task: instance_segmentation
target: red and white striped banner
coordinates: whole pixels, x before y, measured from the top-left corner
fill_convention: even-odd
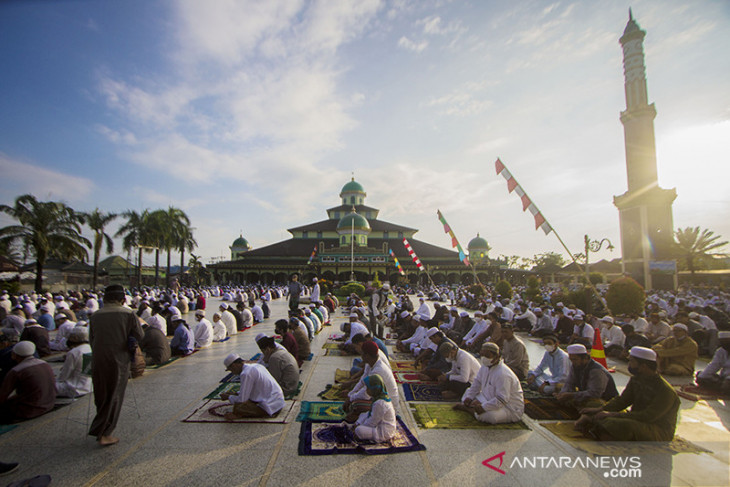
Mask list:
[[[416,254],[413,250],[410,244],[405,237],[404,239],[403,237],[403,242],[406,249],[416,265],[418,267],[419,271],[425,271],[425,268]]]
[[[529,210],[533,216],[535,221],[535,229],[542,229],[547,236],[553,229],[543,216],[540,211],[525,192],[512,175],[506,168],[499,158],[495,162],[496,173],[499,175],[501,174],[507,182],[508,190],[510,193],[514,190],[521,199],[523,207],[523,211]]]

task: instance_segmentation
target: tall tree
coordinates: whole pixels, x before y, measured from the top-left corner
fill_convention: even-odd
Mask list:
[[[137,284],[140,287],[142,283],[142,254],[146,247],[153,247],[154,245],[150,238],[148,229],[150,212],[146,208],[142,213],[132,210],[125,211],[122,215],[127,220],[116,232],[115,237],[123,237],[122,244],[124,250],[130,253],[133,249],[138,251]]]
[[[170,287],[171,252],[173,249],[177,250],[185,246],[181,243],[192,239],[192,234],[189,229],[190,223],[189,218],[183,210],[170,206],[166,211],[160,210],[165,216],[161,218],[165,223],[164,233],[161,237],[161,245],[167,252],[166,286]],[[190,233],[190,238],[185,236]]]
[[[102,245],[106,243],[106,253],[110,254],[113,252],[114,244],[112,237],[105,233],[105,227],[118,216],[116,213],[105,213],[100,211],[98,207],[91,212],[82,214],[83,222],[94,232],[93,243],[93,273],[92,288],[97,289],[98,273],[98,266]]]
[[[711,258],[715,255],[723,255],[720,253],[711,251],[719,249],[728,244],[727,240],[718,242],[721,237],[706,229],[700,230],[700,226],[696,227],[688,227],[676,230],[675,237],[674,248],[677,256],[685,261],[688,270],[694,275],[697,263]]]
[[[40,202],[33,195],[28,194],[17,197],[14,206],[0,205],[0,211],[9,215],[18,221],[19,225],[12,225],[0,229],[0,241],[19,244],[23,248],[32,253],[36,260],[36,270],[35,291],[42,292],[44,266],[48,258],[52,257],[64,260],[76,258],[83,261],[89,257],[86,248],[91,248],[91,243],[81,235],[81,216],[71,208],[60,202]]]
[[[177,244],[178,244],[177,248],[180,252],[180,274],[182,277],[184,265],[184,256],[186,250],[192,252],[198,245],[196,240],[194,239],[193,232],[194,229],[187,226],[183,226],[181,230]]]
[[[154,285],[159,286],[159,259],[160,249],[164,249],[168,250],[168,276],[169,274],[169,250],[172,246],[172,240],[169,228],[167,211],[159,209],[154,211],[149,214],[145,221],[145,238],[149,245],[155,249],[155,274]]]

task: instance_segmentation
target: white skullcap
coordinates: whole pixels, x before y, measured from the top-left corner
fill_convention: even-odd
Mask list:
[[[36,352],[36,347],[34,343],[30,341],[20,341],[13,347],[12,351],[17,355],[23,357],[27,357],[32,355]]]
[[[602,318],[601,321],[612,323],[614,323],[614,321],[613,317],[607,315]]]
[[[474,312],[474,316],[484,316],[483,312],[479,310],[478,310]]]
[[[206,314],[206,311],[203,309],[199,309],[195,311],[195,315],[198,316],[203,316],[203,318]]]
[[[417,321],[420,321],[422,319],[420,315],[417,314],[413,316],[413,319]]]
[[[267,336],[263,333],[258,333],[260,334],[256,335],[255,340],[257,343],[261,338],[265,338]]]
[[[720,331],[718,334],[718,339],[730,339],[730,331]]]
[[[382,289],[387,291],[390,290],[390,285],[387,283],[386,283],[382,285]]]
[[[577,312],[573,318],[573,320],[578,320],[583,321],[584,319],[583,315],[578,313]]]
[[[40,310],[42,311],[46,311],[46,312],[50,311],[50,307],[46,305],[42,305],[41,307],[40,305]]]
[[[463,310],[460,314],[461,317],[467,317],[469,316],[468,312],[464,311]]]
[[[435,334],[439,331],[438,328],[434,327],[431,328],[426,331],[426,336],[429,337],[433,336]]]
[[[681,323],[677,323],[673,325],[673,329],[681,329],[685,331],[686,332],[688,332],[688,328],[685,324]]]
[[[583,344],[572,344],[567,347],[567,353],[570,354],[587,354],[587,350]]]
[[[237,360],[241,359],[240,355],[236,353],[232,353],[225,357],[225,358],[223,362],[227,370],[229,368],[231,364]]]
[[[54,315],[54,320],[66,319],[68,318],[65,314],[61,313]]]
[[[219,317],[220,319],[221,315],[221,314],[217,312],[216,311],[213,315],[214,319],[215,317]]]
[[[424,301],[426,300],[422,297],[418,299],[423,302]]]
[[[542,312],[542,309],[538,307],[537,307],[533,309],[533,312]]]
[[[35,319],[31,318],[27,320],[26,320],[24,324],[27,325],[32,324],[36,324],[38,323]]]
[[[699,318],[699,314],[696,312],[692,312],[688,315],[690,319],[695,319]]]
[[[315,278],[313,278],[313,282],[318,282],[318,280],[315,276]]]
[[[637,358],[652,361],[656,361],[657,355],[655,351],[649,348],[637,346],[635,346],[630,349],[630,355]]]
[[[305,314],[311,314],[311,309],[307,308],[304,309]]]
[[[452,306],[451,308],[450,306],[450,311],[458,311],[457,308]]]
[[[403,311],[402,313],[401,311],[400,317],[403,318],[407,317],[409,314],[409,312],[407,311]]]
[[[359,315],[356,313],[351,313],[349,316],[349,318],[359,318]]]
[[[562,307],[565,305],[561,302],[559,302],[555,305],[558,307]]]
[[[228,308],[228,304],[226,303],[221,303],[219,307],[223,309],[227,309]]]
[[[89,332],[87,328],[82,326],[75,326],[71,331],[68,338],[68,341],[85,342],[89,342]]]

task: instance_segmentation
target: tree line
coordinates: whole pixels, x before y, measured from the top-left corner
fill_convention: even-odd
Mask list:
[[[17,224],[0,228],[0,254],[19,262],[33,256],[36,260],[35,290],[39,293],[42,289],[44,267],[49,258],[85,261],[89,258],[88,249],[93,252],[93,275],[92,288],[97,289],[98,268],[102,247],[110,255],[114,250],[114,241],[105,228],[118,217],[126,219],[114,236],[122,238],[122,247],[126,252],[138,251],[137,282],[141,284],[142,252],[155,252],[155,284],[158,284],[160,250],[167,251],[167,264],[166,283],[169,287],[169,281],[172,251],[180,252],[180,267],[182,272],[185,252],[192,252],[197,246],[190,220],[184,210],[171,206],[166,209],[145,210],[140,213],[134,210],[128,210],[120,214],[104,212],[97,208],[90,212],[78,212],[64,203],[51,201],[38,201],[34,195],[26,194],[16,198],[13,206],[0,205],[0,211],[16,220]],[[81,234],[84,225],[91,230],[92,240],[86,238]]]

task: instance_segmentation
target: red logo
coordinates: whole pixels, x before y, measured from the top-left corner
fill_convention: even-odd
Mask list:
[[[496,455],[483,461],[482,464],[487,467],[492,469],[503,475],[507,474],[501,469],[503,462],[503,458],[506,452],[504,451]],[[499,467],[494,466],[489,463],[496,459],[499,458]]]

